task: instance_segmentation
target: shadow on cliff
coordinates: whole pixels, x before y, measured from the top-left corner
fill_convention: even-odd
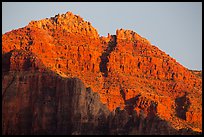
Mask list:
[[[9,53],[2,54],[2,72],[8,72],[10,68],[9,69],[10,65],[10,58],[12,54],[12,52],[7,52]]]
[[[184,94],[184,95],[175,99],[176,108],[176,112],[178,117],[184,120],[186,120],[186,112],[187,112],[189,108],[191,103],[190,102],[189,98],[187,97],[187,93]]]

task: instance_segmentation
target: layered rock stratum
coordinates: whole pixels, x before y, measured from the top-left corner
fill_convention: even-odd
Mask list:
[[[107,134],[135,134],[139,135],[150,134],[202,134],[202,72],[189,70],[164,52],[134,31],[121,29],[116,30],[116,35],[100,36],[95,28],[89,22],[85,21],[79,16],[69,12],[63,14],[59,14],[54,17],[44,19],[37,21],[32,21],[26,26],[6,33],[2,35],[2,124],[3,134]]]

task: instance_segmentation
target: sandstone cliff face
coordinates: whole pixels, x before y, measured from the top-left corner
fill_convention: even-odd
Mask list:
[[[9,74],[5,74],[2,78],[3,82],[3,92],[2,97],[3,109],[2,113],[3,115],[3,119],[2,123],[3,127],[3,134],[71,134],[102,134],[107,129],[103,127],[107,122],[106,120],[109,113],[108,109],[105,105],[100,102],[99,96],[97,92],[93,92],[90,87],[85,87],[82,81],[77,78],[71,78],[65,79],[56,74],[49,71],[40,72],[37,68],[35,72],[29,71],[10,71]],[[16,54],[12,53],[13,57]]]
[[[120,110],[120,107],[111,112],[108,110],[107,106],[101,103],[99,95],[97,92],[93,92],[90,87],[85,87],[82,81],[77,78],[63,78],[55,73],[45,69],[44,65],[38,66],[34,65],[37,61],[40,65],[40,60],[30,53],[21,51],[12,51],[8,58],[3,57],[3,62],[6,62],[9,57],[11,61],[14,55],[15,57],[15,62],[20,61],[22,57],[29,59],[30,57],[35,58],[35,62],[27,63],[23,63],[25,67],[20,71],[15,69],[3,69],[2,81],[3,80],[2,94],[3,112],[2,110],[3,118],[2,124],[3,128],[3,135],[17,135],[15,134],[24,135],[32,134],[37,135],[45,135],[49,134],[66,135],[70,134],[75,135],[91,135],[95,134],[108,135],[106,134],[115,135],[137,134],[140,135],[149,134],[153,135],[158,134],[200,134],[190,130],[186,131],[173,129],[166,121],[160,119],[156,114],[155,102],[149,102],[150,107],[145,108],[150,112],[146,117],[143,111],[138,112],[134,110],[133,104],[137,104],[142,107],[142,101],[149,101],[140,95],[126,101],[126,106],[124,110]],[[14,64],[11,63],[9,67],[12,68]]]
[[[27,76],[19,76],[19,74],[14,82],[18,81],[18,79],[21,79],[20,83],[10,85],[9,89],[7,90],[7,94],[5,94],[3,102],[4,103],[3,112],[3,127],[4,131],[3,134],[58,134],[62,135],[75,134],[102,134],[106,128],[102,128],[106,123],[106,117],[109,110],[100,102],[99,97],[96,92],[92,92],[89,88],[86,89],[80,80],[75,78],[63,80],[59,78],[52,76],[44,74],[35,75]],[[48,82],[43,82],[43,85],[39,85],[40,81],[50,81]],[[14,89],[18,89],[14,93]]]
[[[70,12],[47,19],[30,22],[28,26],[5,33],[2,37],[2,69],[3,73],[2,77],[3,117],[3,130],[4,134],[103,134],[191,134],[195,131],[202,132],[202,78],[198,76],[200,73],[193,72],[184,67],[144,38],[138,34],[130,30],[121,29],[116,31],[116,35],[109,35],[106,37],[100,37],[94,27],[88,22],[83,20],[80,16],[74,15]],[[153,125],[162,125],[157,127]],[[95,129],[90,132],[89,129]]]
[[[186,94],[188,94],[187,97],[191,103],[185,113],[187,118],[183,119],[190,123],[194,123],[200,121],[202,121],[201,117],[201,105],[202,99],[197,96],[202,96],[202,80],[198,78],[185,68],[167,55],[155,47],[149,44],[147,40],[140,37],[132,31],[126,30],[117,30],[117,44],[114,51],[110,54],[108,66],[108,70],[110,77],[111,75],[110,81],[117,83],[117,79],[121,80],[115,85],[120,85],[120,88],[126,89],[125,93],[125,98],[126,100],[138,94],[143,94],[147,98],[156,102],[157,106],[158,113],[161,117],[170,118],[173,113],[181,113],[181,110],[177,110],[181,107],[182,103],[178,103],[177,100]],[[189,117],[190,112],[194,116],[195,120]],[[193,106],[194,103],[198,105]],[[197,123],[199,126],[202,127]]]

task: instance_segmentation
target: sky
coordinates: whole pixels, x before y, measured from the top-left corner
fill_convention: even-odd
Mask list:
[[[175,59],[186,68],[196,70],[202,70],[202,2],[143,2],[145,3],[139,2],[2,2],[2,35],[6,32],[26,26],[32,20],[38,20],[53,17],[58,14],[63,14],[70,10],[74,15],[78,15],[87,21],[91,22],[92,26],[96,28],[100,36],[107,36],[108,33],[115,35],[116,34],[116,30],[121,28],[131,30],[146,38],[154,45]]]

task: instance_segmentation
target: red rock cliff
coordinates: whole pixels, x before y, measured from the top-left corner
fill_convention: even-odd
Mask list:
[[[150,117],[157,117],[169,123],[172,128],[179,131],[179,129],[189,129],[200,132],[202,131],[202,79],[194,73],[190,71],[164,52],[160,50],[138,34],[130,30],[121,29],[116,31],[116,35],[108,35],[108,37],[100,37],[94,27],[88,22],[83,20],[80,16],[74,15],[70,12],[65,13],[67,14],[57,15],[49,19],[45,19],[38,21],[32,21],[25,27],[8,32],[2,35],[3,85],[3,96],[10,96],[5,91],[9,89],[14,78],[18,76],[18,73],[32,73],[33,77],[43,74],[48,70],[59,75],[64,78],[69,78],[76,77],[82,80],[86,87],[90,87],[94,92],[98,92],[100,96],[100,101],[107,106],[110,112],[114,112],[119,106],[122,111],[126,111],[124,115],[133,116],[134,111],[139,118],[142,112],[142,116],[145,120]],[[9,103],[13,104],[12,106],[20,109],[20,102],[11,100],[7,101],[3,100],[3,116],[7,115],[11,112],[5,111]],[[27,84],[21,84],[17,86],[22,92],[26,92]],[[11,87],[10,95],[17,94],[21,91]],[[138,128],[137,133],[141,134],[146,132]],[[45,82],[38,79],[34,82]],[[159,130],[151,133],[161,133]],[[6,133],[7,128],[4,127],[4,133]],[[19,83],[21,79],[17,79],[16,82]],[[36,90],[30,90],[35,94]],[[52,85],[52,81],[47,85]],[[134,130],[130,132],[136,134]],[[6,121],[4,124],[8,126]],[[111,133],[115,133],[114,129]],[[15,122],[9,123],[14,124]]]

